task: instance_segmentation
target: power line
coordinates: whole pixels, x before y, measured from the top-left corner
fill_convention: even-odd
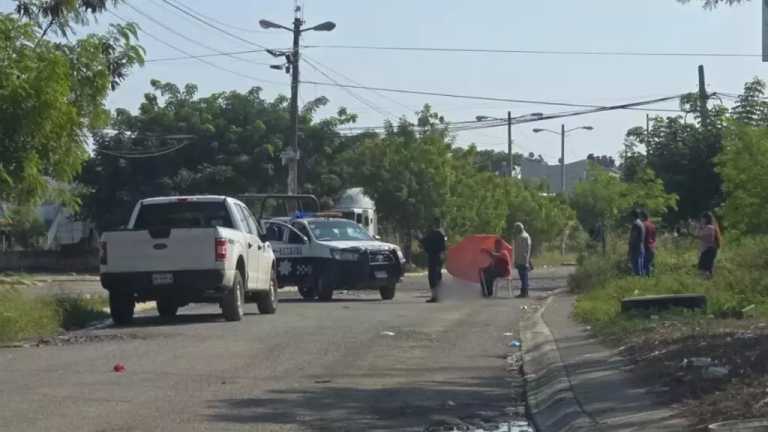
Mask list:
[[[327,65],[325,65],[314,58],[313,61],[318,65],[352,83],[353,84],[362,86],[363,84],[336,70]],[[410,111],[416,111],[416,110],[385,94],[374,90],[370,91],[375,94],[384,99],[386,99],[395,104]],[[309,58],[305,53],[304,55],[305,58]]]
[[[268,83],[272,84],[283,85],[283,83],[267,80],[241,73],[240,72],[223,67],[217,64],[195,56],[184,50],[146,31],[139,27],[139,31],[143,34],[160,43],[178,52],[216,69],[221,70],[240,77],[262,83]],[[127,23],[129,21],[112,11],[108,10],[109,13],[120,20]]]
[[[344,45],[306,45],[302,48],[344,49],[361,50],[388,51],[442,52],[465,53],[523,54],[536,55],[570,55],[593,56],[622,56],[645,57],[705,57],[746,58],[761,58],[763,54],[708,52],[663,52],[641,51],[607,51],[585,50],[544,50],[510,49],[464,48],[424,47],[384,46]]]
[[[220,25],[239,31],[248,33],[269,34],[274,34],[273,32],[262,30],[257,30],[240,27],[222,21],[208,15],[202,13],[188,5],[178,0],[176,1],[189,11],[197,15],[202,18]]]
[[[378,107],[374,104],[361,96],[359,96],[351,90],[346,88],[341,88],[352,97],[363,104],[379,114],[384,117],[393,117],[393,114],[382,109]],[[312,62],[305,56],[301,56],[302,60],[311,67],[318,72],[328,79],[337,84],[340,84],[335,79],[326,73]]]
[[[397,89],[378,87],[361,86],[357,85],[332,83],[311,81],[302,81],[302,83],[323,86],[332,86],[350,88],[355,89],[372,90],[395,93],[442,97],[462,99],[484,100],[491,101],[512,103],[556,106],[582,108],[602,108],[602,106],[596,105],[567,103],[563,102],[543,101],[492,97],[464,95],[458,94],[411,90]],[[681,112],[680,110],[658,109],[646,109],[638,108],[638,110],[664,112]],[[625,108],[628,109],[636,109],[634,108]]]
[[[126,1],[125,5],[140,15],[154,23],[160,27],[185,40],[209,50],[239,61],[247,63],[251,63],[249,61],[223,51],[196,40],[180,32],[160,21],[131,4]]]
[[[187,60],[193,60],[212,57],[219,57],[224,54],[204,54],[202,55],[193,55],[187,56],[167,57],[146,59],[144,63],[155,63],[176,61]],[[244,59],[241,59],[252,65],[270,66],[274,63],[259,62],[255,62]],[[233,55],[241,54],[245,54],[262,51],[247,50],[249,51],[244,51],[234,52]]]
[[[241,37],[207,21],[204,19],[184,8],[177,5],[169,0],[160,0],[162,1],[180,12],[194,19],[199,22],[224,34],[234,39],[238,40],[247,44],[261,48],[266,51],[268,49],[267,47],[251,41]]]

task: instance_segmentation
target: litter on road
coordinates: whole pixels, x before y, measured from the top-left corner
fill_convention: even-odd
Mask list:
[[[520,341],[514,340],[516,341],[512,341],[509,345],[512,347],[518,348],[522,345]]]
[[[395,336],[395,333],[390,331],[384,331],[380,333],[383,336]]]

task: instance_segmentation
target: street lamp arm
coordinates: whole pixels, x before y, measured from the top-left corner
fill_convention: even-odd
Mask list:
[[[308,31],[331,31],[335,29],[337,25],[333,22],[331,21],[327,21],[320,24],[316,25],[312,27],[302,29],[301,31],[302,33]]]
[[[559,136],[562,133],[547,129],[537,128],[532,130],[535,133],[546,132],[554,134]]]
[[[286,30],[292,32],[294,31],[290,28],[277,23],[275,23],[271,21],[263,19],[259,21],[259,25],[264,29],[277,29],[277,28]]]
[[[594,129],[592,126],[580,126],[582,127],[578,127],[570,129],[565,131],[566,134],[579,130],[590,130],[590,131]]]

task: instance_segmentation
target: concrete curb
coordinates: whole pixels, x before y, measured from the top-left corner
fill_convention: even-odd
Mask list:
[[[593,431],[601,429],[599,424],[585,412],[574,393],[570,379],[564,366],[555,340],[542,315],[554,297],[550,296],[539,310],[521,321],[521,332],[523,359],[523,366],[529,414],[538,432],[575,431]]]

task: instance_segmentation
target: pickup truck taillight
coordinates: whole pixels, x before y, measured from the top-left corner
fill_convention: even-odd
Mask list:
[[[100,264],[105,265],[108,263],[107,245],[106,241],[101,241],[100,244]]]
[[[215,241],[215,261],[225,261],[227,257],[228,245],[228,239],[218,238]]]

